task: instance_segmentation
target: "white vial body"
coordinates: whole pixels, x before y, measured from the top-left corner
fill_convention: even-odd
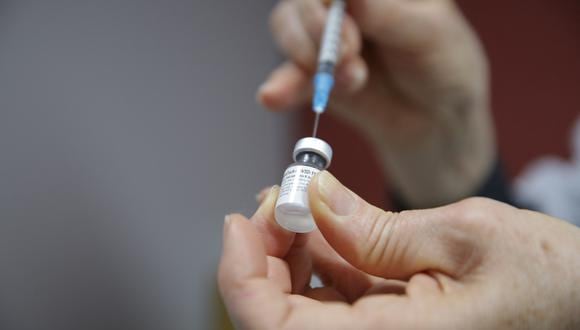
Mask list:
[[[278,224],[287,230],[297,233],[306,233],[314,230],[316,226],[309,207],[308,192],[308,187],[313,176],[319,172],[318,168],[300,164],[293,164],[285,171],[280,189],[279,196],[275,208],[275,218]]]

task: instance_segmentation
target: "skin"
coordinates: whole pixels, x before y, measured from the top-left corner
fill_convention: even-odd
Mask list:
[[[322,172],[313,179],[309,189],[311,209],[319,229],[312,233],[298,235],[286,231],[276,224],[273,214],[279,188],[271,189],[250,221],[240,215],[227,216],[224,228],[224,244],[218,279],[220,289],[232,320],[239,329],[404,329],[414,328],[471,329],[575,329],[580,327],[580,257],[580,229],[545,215],[515,208],[492,200],[478,198],[466,200],[440,208],[396,213],[386,212],[369,204],[344,187],[329,172]],[[317,274],[324,281],[324,287],[312,289],[309,285],[311,273]]]
[[[343,25],[341,59],[336,72],[337,86],[332,96],[329,113],[349,122],[365,136],[379,155],[385,175],[389,177],[399,195],[415,208],[421,208],[447,204],[471,195],[484,181],[496,156],[494,135],[489,110],[488,68],[486,59],[479,40],[454,3],[447,0],[357,0],[348,2],[348,14]],[[327,11],[324,2],[316,0],[283,0],[274,9],[271,18],[271,27],[275,41],[288,60],[274,71],[258,91],[257,99],[265,107],[273,111],[283,111],[304,108],[311,100],[311,79],[316,68],[317,54]]]
[[[241,329],[404,329],[412,328],[487,329],[535,328],[540,329],[580,328],[580,257],[580,229],[545,215],[515,208],[487,199],[473,198],[439,208],[393,213],[371,206],[342,185],[326,171],[314,177],[309,189],[310,207],[319,229],[304,236],[285,231],[274,221],[274,207],[279,188],[262,191],[256,198],[263,202],[250,221],[239,215],[227,215],[224,228],[224,247],[218,275],[219,286],[232,320]],[[349,12],[344,25],[341,61],[336,73],[338,81],[329,112],[349,122],[366,136],[380,156],[385,174],[390,176],[399,194],[414,207],[424,207],[449,203],[471,194],[486,177],[496,153],[490,117],[487,64],[479,41],[452,1],[440,0],[349,0]],[[309,102],[312,76],[326,9],[323,3],[315,0],[284,0],[274,9],[271,21],[274,38],[289,60],[274,71],[258,92],[258,100],[269,109],[279,111],[297,108]],[[311,274],[317,274],[325,285],[320,288],[310,288]]]

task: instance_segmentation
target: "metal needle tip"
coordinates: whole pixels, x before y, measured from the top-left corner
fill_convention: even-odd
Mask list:
[[[316,113],[314,125],[313,132],[312,136],[315,137],[317,136],[318,129],[320,117],[320,113]]]

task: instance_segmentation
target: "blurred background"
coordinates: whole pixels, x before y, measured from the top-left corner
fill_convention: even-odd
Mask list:
[[[0,1],[0,329],[201,329],[215,324],[216,296],[214,275],[221,247],[221,230],[225,213],[240,212],[251,215],[256,205],[254,196],[261,188],[279,181],[283,167],[290,161],[292,118],[262,112],[254,101],[255,90],[279,60],[270,39],[267,20],[273,1],[108,0],[92,1],[67,0],[39,1]]]
[[[297,137],[310,133],[311,114],[271,114],[261,110],[254,100],[254,91],[280,59],[270,39],[267,22],[274,1],[116,0],[87,1],[75,0],[0,0],[0,329],[184,329],[225,327],[217,297],[214,277],[221,244],[221,229],[225,213],[240,212],[250,216],[256,206],[254,195],[265,186],[278,183]],[[576,0],[514,2],[473,0],[460,3],[482,38],[491,59],[493,75],[493,106],[502,157],[511,178],[519,174],[529,162],[547,153],[569,158],[569,133],[580,108],[580,7]],[[388,183],[379,170],[371,151],[354,131],[327,116],[320,133],[331,142],[337,153],[332,170],[348,185],[375,204],[389,206]]]

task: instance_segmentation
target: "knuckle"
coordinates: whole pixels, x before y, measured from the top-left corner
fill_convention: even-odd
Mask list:
[[[357,29],[356,25],[350,16],[346,16],[344,20],[344,24],[342,34],[344,37],[344,42],[352,44],[352,48],[357,52],[360,50],[361,44],[360,38]]]
[[[474,207],[486,207],[493,203],[494,202],[490,199],[482,197],[470,197],[463,200],[458,203],[460,205],[464,205]]]
[[[302,21],[300,19],[296,2],[287,0],[280,3],[274,9],[270,17],[270,26],[271,32],[279,49],[287,56],[298,63],[305,66],[309,65],[315,53]]]
[[[325,22],[325,16],[324,11],[320,10],[315,6],[311,3],[300,6],[299,10],[301,18],[306,28],[312,35],[316,35],[321,34],[324,28]]]
[[[499,210],[502,206],[502,204],[491,199],[479,197],[472,197],[459,202],[453,205],[454,214],[453,219],[456,225],[471,231],[477,231],[481,233],[491,234],[500,227],[501,218],[498,214]]]
[[[478,197],[472,197],[459,202],[456,205],[456,211],[462,216],[461,218],[471,222],[477,222],[484,221],[487,217],[488,219],[489,211],[495,207],[494,202],[490,199]]]
[[[278,3],[272,10],[270,14],[268,23],[272,31],[275,32],[280,20],[283,9],[283,3]]]
[[[275,33],[281,29],[287,17],[292,14],[291,9],[292,4],[288,1],[282,1],[276,5],[272,10],[270,14],[269,20],[269,24],[271,29]]]

